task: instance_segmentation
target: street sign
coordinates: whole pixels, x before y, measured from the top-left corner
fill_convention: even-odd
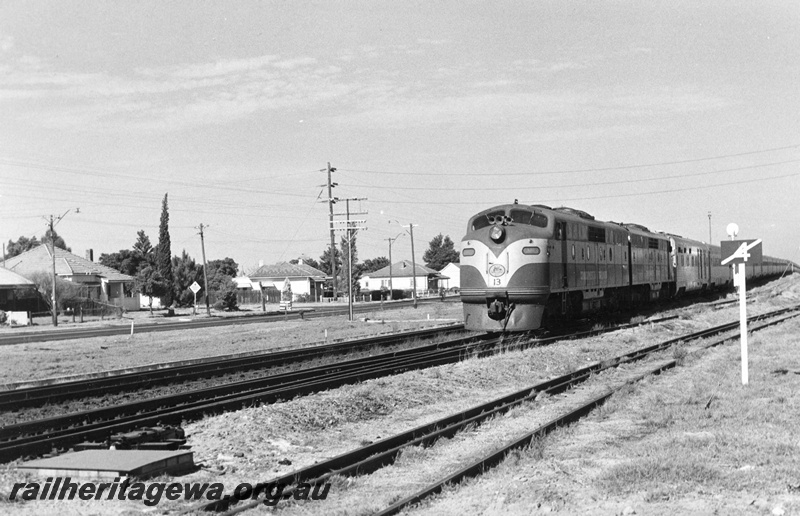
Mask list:
[[[755,240],[734,240],[721,242],[721,265],[729,265],[745,263],[749,265],[760,265],[762,262],[762,252],[761,239]]]
[[[195,295],[196,294],[201,290],[201,287],[196,281],[192,283],[193,284],[189,287]]]

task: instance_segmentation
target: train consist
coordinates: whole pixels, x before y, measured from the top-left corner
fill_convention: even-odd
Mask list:
[[[469,220],[466,236],[462,239],[461,262],[461,295],[466,329],[483,331],[530,331],[554,320],[574,318],[588,313],[637,306],[650,301],[677,297],[692,292],[726,287],[732,284],[731,267],[721,265],[720,247],[662,232],[654,232],[640,225],[598,221],[592,216],[580,210],[514,203],[494,207],[480,212]],[[761,265],[747,265],[747,279],[781,274],[792,264],[788,261],[764,256]]]

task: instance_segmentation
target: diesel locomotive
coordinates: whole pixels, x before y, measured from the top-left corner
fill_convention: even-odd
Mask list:
[[[574,318],[597,311],[633,308],[646,302],[677,297],[692,292],[726,287],[732,284],[731,267],[721,265],[720,247],[662,232],[655,232],[637,224],[598,221],[586,212],[566,207],[553,208],[543,205],[522,205],[515,202],[484,210],[470,218],[462,244],[460,260],[461,288],[465,327],[470,330],[494,332],[535,330],[545,323]],[[764,256],[761,265],[747,265],[747,279],[782,274],[792,262]]]

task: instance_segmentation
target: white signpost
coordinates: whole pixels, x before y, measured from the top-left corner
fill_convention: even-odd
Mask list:
[[[747,385],[749,381],[747,331],[746,302],[746,264],[748,260],[752,263],[761,261],[761,239],[746,241],[737,241],[733,240],[740,230],[734,222],[727,226],[727,233],[732,238],[730,242],[721,242],[721,252],[722,256],[721,265],[731,264],[734,269],[734,286],[738,286],[739,292],[740,322],[741,364],[741,376],[743,385]]]
[[[189,288],[191,289],[194,294],[194,300],[193,315],[196,314],[197,297],[197,293],[201,290],[201,287],[196,281],[192,283],[192,284]]]

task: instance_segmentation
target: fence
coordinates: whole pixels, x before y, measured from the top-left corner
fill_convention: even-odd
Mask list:
[[[63,308],[57,313],[61,317],[71,317],[74,322],[77,321],[84,322],[85,319],[93,319],[118,318],[122,317],[123,311],[122,307],[99,302],[95,300],[86,298],[80,298],[78,299],[71,299],[63,303]],[[31,312],[31,319],[33,324],[47,324],[52,318],[52,313],[48,311]]]

